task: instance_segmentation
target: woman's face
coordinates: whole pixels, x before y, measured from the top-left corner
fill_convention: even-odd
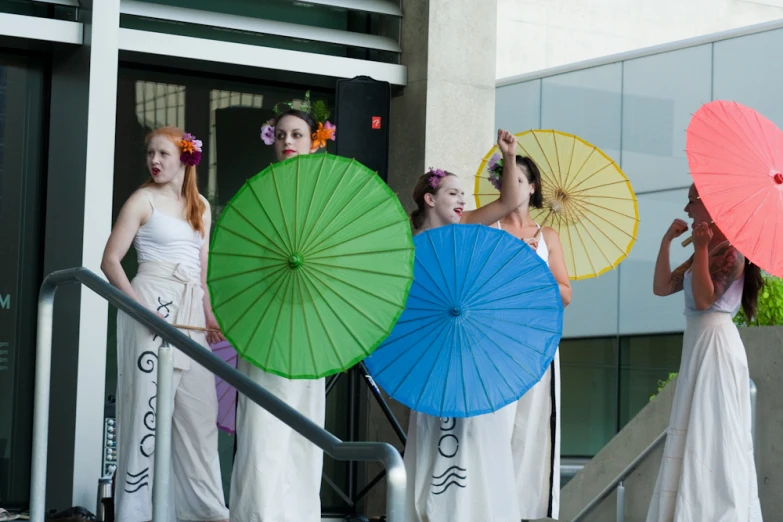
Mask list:
[[[306,121],[294,115],[286,115],[280,119],[275,127],[275,139],[274,146],[278,161],[282,161],[297,155],[304,154],[311,154],[312,140],[310,129]]]
[[[178,146],[173,143],[172,140],[165,136],[154,136],[150,141],[147,148],[147,167],[153,180],[159,184],[165,184],[170,182],[179,176],[184,176],[185,166],[180,160],[181,151]]]
[[[691,228],[701,223],[711,223],[712,220],[701,199],[699,199],[697,190],[696,190],[695,185],[691,185],[688,195],[688,203],[685,207],[684,210],[692,221]]]
[[[465,206],[465,193],[462,187],[460,179],[456,176],[446,176],[440,180],[439,189],[433,194],[425,194],[425,200],[431,217],[436,218],[433,220],[438,226],[459,223]]]
[[[528,181],[527,174],[527,170],[525,166],[515,165],[515,171],[517,175],[518,181],[520,185],[520,197],[525,194],[528,194],[528,198],[522,200],[525,202],[519,206],[527,206],[531,196],[535,193],[535,186]]]

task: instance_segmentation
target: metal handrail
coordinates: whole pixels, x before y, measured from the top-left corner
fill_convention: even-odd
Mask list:
[[[618,489],[616,522],[623,522],[624,518],[624,487],[623,483],[628,476],[665,440],[667,435],[667,430],[665,430],[629,464],[625,467],[623,471],[619,474],[570,521],[573,522],[578,522],[582,520],[589,514],[609,496],[616,489]],[[751,406],[751,434],[755,454],[756,430],[756,415],[757,387],[752,379],[749,379]]]
[[[159,376],[162,368],[170,367],[170,347],[167,351],[166,343],[177,348],[206,369],[218,376],[252,401],[265,409],[338,461],[381,461],[387,470],[387,518],[389,522],[404,522],[406,473],[400,453],[390,444],[378,442],[344,442],[314,423],[267,390],[196,342],[86,268],[81,267],[53,272],[44,279],[39,293],[37,336],[31,478],[31,501],[30,522],[44,522],[48,440],[48,433],[54,299],[57,288],[62,284],[79,283],[85,286],[157,334],[165,342],[159,351]],[[156,437],[156,455],[161,456],[157,451],[163,437]],[[162,393],[158,393],[158,403],[162,405]],[[155,492],[156,480],[153,484],[153,497]]]

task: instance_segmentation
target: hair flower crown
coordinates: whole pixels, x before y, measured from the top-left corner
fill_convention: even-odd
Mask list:
[[[328,140],[335,141],[336,137],[336,126],[327,120],[332,115],[326,104],[323,100],[311,101],[310,96],[309,89],[305,94],[304,100],[297,104],[293,101],[277,103],[273,109],[275,117],[265,122],[261,129],[261,139],[267,145],[272,145],[275,140],[275,120],[287,111],[292,110],[299,110],[309,115],[317,123],[317,129],[312,135],[313,146],[319,148],[325,148]]]
[[[441,169],[435,169],[431,167],[427,172],[429,185],[434,189],[437,190],[439,187],[441,180],[447,176],[446,172]]]
[[[180,140],[179,145],[182,151],[180,157],[180,161],[185,164],[191,166],[196,166],[200,163],[202,155],[202,148],[203,144],[202,141],[197,139],[194,135],[188,133],[183,136],[184,137]]]
[[[502,182],[503,160],[499,153],[494,153],[488,162],[487,170],[489,173],[488,180],[496,190],[500,191]]]

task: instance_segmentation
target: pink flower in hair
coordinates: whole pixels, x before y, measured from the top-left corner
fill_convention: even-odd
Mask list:
[[[448,175],[441,169],[435,169],[431,168],[426,172],[429,176],[428,182],[431,187],[436,190],[439,188],[440,181]]]

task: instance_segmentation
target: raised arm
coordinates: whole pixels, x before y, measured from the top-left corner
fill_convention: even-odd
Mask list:
[[[692,288],[695,305],[698,310],[707,310],[725,293],[730,286],[741,274],[744,266],[745,260],[744,256],[727,242],[721,245],[712,252],[709,252],[709,245],[713,235],[712,231],[707,223],[701,223],[694,228],[693,238],[694,250],[692,275],[693,273]]]
[[[564,307],[570,304],[572,296],[572,289],[570,284],[570,280],[564,258],[564,254],[562,244],[556,231],[550,227],[543,227],[542,234],[548,248],[549,256],[549,266],[552,273],[559,286]]]
[[[491,225],[505,217],[521,205],[521,192],[518,177],[518,168],[516,164],[516,138],[507,131],[499,129],[497,142],[502,154],[503,162],[502,180],[499,198],[478,209],[463,214],[461,223]]]
[[[201,248],[200,255],[201,277],[201,282],[204,292],[203,303],[203,307],[205,315],[205,321],[206,327],[210,329],[219,330],[219,326],[213,313],[207,281],[209,252],[210,245],[211,217],[211,210],[208,201],[202,197],[202,201],[205,203],[206,207],[203,217],[204,227],[204,242]],[[219,332],[207,332],[207,341],[212,344],[225,340],[224,336]]]
[[[101,269],[106,276],[110,283],[144,306],[149,306],[140,300],[133,289],[121,263],[128,251],[140,227],[149,217],[151,210],[149,203],[141,191],[136,191],[123,205],[105,248],[101,265]]]
[[[670,250],[671,242],[676,238],[682,235],[688,228],[687,223],[680,219],[675,219],[663,237],[656,262],[654,275],[653,288],[654,294],[658,296],[667,296],[675,293],[681,291],[683,287],[684,275],[693,262],[693,257],[688,260],[673,271],[670,269]]]

